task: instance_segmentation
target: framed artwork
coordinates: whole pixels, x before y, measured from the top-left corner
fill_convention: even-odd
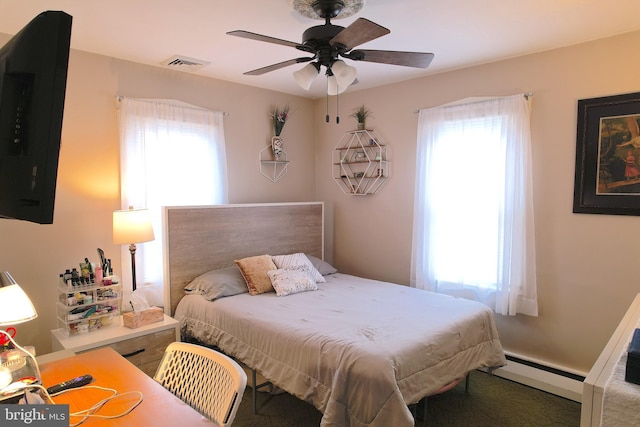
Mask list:
[[[640,215],[640,92],[613,96],[578,100],[576,162],[573,213],[583,213],[623,215]]]

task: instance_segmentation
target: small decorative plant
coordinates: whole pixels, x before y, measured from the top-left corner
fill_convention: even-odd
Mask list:
[[[274,107],[271,112],[271,116],[273,121],[274,129],[275,136],[279,136],[288,118],[290,107],[287,105],[281,108],[279,107]]]
[[[364,129],[364,125],[365,121],[366,118],[372,116],[372,113],[364,104],[360,106],[356,108],[355,108],[350,116],[353,117],[357,120],[358,125],[358,129]]]

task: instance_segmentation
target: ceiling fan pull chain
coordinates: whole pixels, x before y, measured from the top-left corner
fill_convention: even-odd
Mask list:
[[[327,78],[327,82],[326,101],[326,121],[328,124],[330,120],[329,111],[329,104],[328,85],[328,80]]]
[[[339,124],[340,120],[339,113],[339,94],[336,94],[336,124]]]

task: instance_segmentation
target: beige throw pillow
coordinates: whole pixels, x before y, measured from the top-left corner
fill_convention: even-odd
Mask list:
[[[240,270],[247,284],[247,286],[251,295],[256,295],[267,292],[273,292],[274,290],[269,277],[267,274],[268,271],[277,269],[270,255],[261,255],[257,256],[253,256],[234,261]]]

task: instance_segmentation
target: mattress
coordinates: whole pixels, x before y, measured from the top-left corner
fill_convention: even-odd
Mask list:
[[[183,335],[217,347],[259,372],[277,386],[312,404],[323,413],[321,426],[400,426],[414,426],[414,420],[406,404],[415,403],[471,370],[479,368],[496,368],[506,364],[491,309],[479,303],[399,285],[338,273],[326,277],[327,283],[318,283],[319,290],[278,297],[274,292],[252,296],[247,293],[219,299],[211,302],[198,295],[187,295],[179,303],[175,316],[180,321]]]

